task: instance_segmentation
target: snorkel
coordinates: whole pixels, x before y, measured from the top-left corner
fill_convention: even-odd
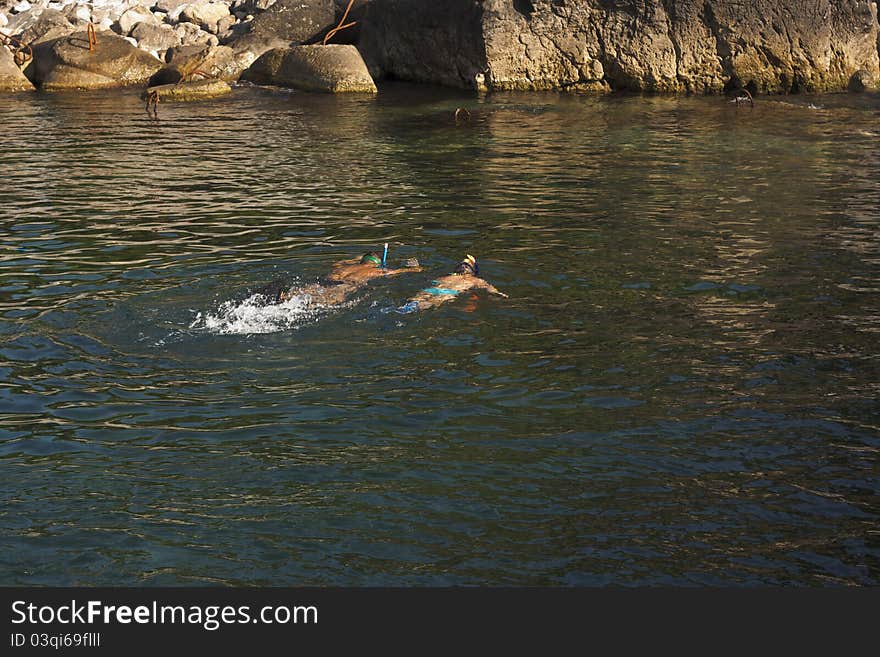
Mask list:
[[[386,268],[387,257],[388,251],[388,242],[384,243],[384,250],[381,263],[381,266],[383,269]]]

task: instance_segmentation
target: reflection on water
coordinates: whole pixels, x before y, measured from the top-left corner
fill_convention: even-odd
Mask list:
[[[760,100],[752,110],[714,98],[588,97],[501,93],[479,98],[444,90],[389,85],[376,98],[340,98],[246,88],[214,103],[164,106],[154,122],[133,92],[0,97],[0,118],[6,126],[0,192],[0,516],[5,584],[756,584],[876,584],[880,575],[878,532],[877,278],[880,193],[880,98],[870,95]],[[417,256],[426,270],[373,284],[341,308],[308,308],[298,299],[270,309],[254,303],[253,291],[271,280],[314,282],[332,263],[391,242],[391,261]],[[386,312],[451,267],[467,251],[480,257],[484,275],[511,299],[469,294],[437,310],[404,317]],[[453,111],[470,107],[472,120],[455,124]]]

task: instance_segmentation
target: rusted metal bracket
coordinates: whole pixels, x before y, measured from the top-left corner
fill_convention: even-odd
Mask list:
[[[96,49],[97,45],[97,40],[95,28],[94,24],[90,22],[87,27],[87,36],[89,44],[89,50],[90,52]]]
[[[14,37],[6,35],[0,32],[0,43],[8,47],[12,53],[15,64],[20,68],[29,61],[33,59],[33,52],[31,46],[22,42]]]
[[[146,102],[145,109],[148,115],[151,113],[151,107],[153,112],[152,116],[157,117],[158,111],[158,106],[160,98],[157,90],[148,90],[146,98]]]

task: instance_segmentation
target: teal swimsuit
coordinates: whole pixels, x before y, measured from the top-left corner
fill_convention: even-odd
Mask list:
[[[441,296],[445,295],[452,296],[457,296],[462,291],[448,288],[431,287],[421,290],[424,292],[433,296]],[[417,301],[413,300],[402,306],[396,309],[396,312],[403,314],[415,312],[419,310],[419,305]],[[436,286],[437,281],[434,281]]]
[[[454,296],[458,295],[461,291],[453,289],[436,287],[430,287],[422,290],[424,292],[429,294],[433,296],[440,296],[445,295]],[[438,281],[432,281],[433,285],[437,285]]]

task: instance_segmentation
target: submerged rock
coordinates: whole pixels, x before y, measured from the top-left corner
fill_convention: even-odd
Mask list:
[[[34,87],[31,83],[15,63],[12,52],[4,46],[0,46],[0,92],[34,91]]]
[[[860,69],[853,74],[850,79],[848,85],[848,90],[857,93],[873,89],[878,85],[878,80],[876,76],[872,75],[870,71],[865,69]]]
[[[200,100],[217,97],[231,92],[231,87],[225,82],[218,80],[195,80],[149,87],[141,96],[144,100],[156,95],[160,102],[178,102]]]
[[[111,32],[99,32],[97,36],[98,44],[93,51],[89,50],[87,32],[83,31],[60,39],[43,43],[34,49],[34,59],[28,69],[28,76],[41,88],[47,90],[88,89],[114,87],[143,83],[162,67],[162,63],[152,55],[135,47],[123,38]]]
[[[310,45],[283,49],[274,49],[262,55],[242,77],[247,80],[261,84],[270,84],[307,90],[337,93],[344,92],[359,92],[374,93],[378,90],[357,49],[351,45]]]

